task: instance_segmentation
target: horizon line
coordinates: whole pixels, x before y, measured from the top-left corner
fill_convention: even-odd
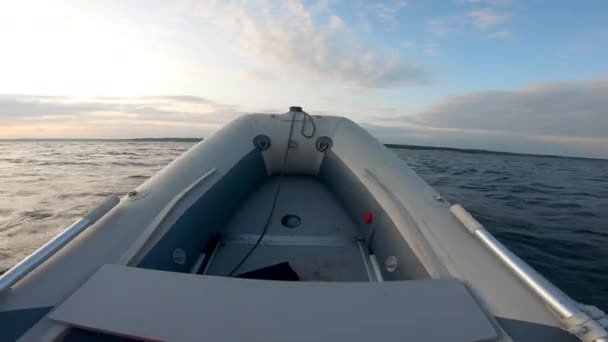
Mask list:
[[[383,145],[389,148],[419,150],[443,150],[466,153],[473,154],[492,154],[539,157],[558,158],[578,159],[593,160],[608,161],[608,158],[566,155],[544,154],[505,151],[469,148],[465,148],[433,145],[418,145],[390,143],[383,143]],[[138,141],[163,141],[168,142],[172,141],[177,142],[199,142],[205,139],[202,137],[144,137],[140,138],[0,138],[0,142],[10,141],[19,142],[50,141]]]

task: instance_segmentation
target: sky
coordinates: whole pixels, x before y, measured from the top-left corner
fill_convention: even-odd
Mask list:
[[[253,112],[283,113],[292,105],[301,105],[310,114],[346,116],[364,126],[382,142],[608,158],[608,1],[445,0],[367,1],[314,0],[206,1],[119,0],[57,1],[0,1],[0,138],[84,138],[205,137],[236,116]]]

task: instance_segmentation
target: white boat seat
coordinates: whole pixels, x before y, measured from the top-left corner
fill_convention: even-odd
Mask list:
[[[51,319],[79,328],[138,339],[172,341],[438,341],[486,341],[496,339],[497,333],[492,323],[463,283],[457,280],[433,280],[397,281],[378,283],[356,282],[289,282],[242,279],[169,272],[135,268],[118,265],[105,265],[50,314]]]

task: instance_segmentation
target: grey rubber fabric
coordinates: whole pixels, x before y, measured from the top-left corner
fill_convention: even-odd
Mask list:
[[[77,328],[72,328],[68,334],[63,338],[62,342],[135,342],[139,340],[137,340],[119,336],[107,334],[102,332],[98,332]]]
[[[390,256],[394,256],[406,264],[401,266],[394,272],[382,272],[385,279],[390,280],[427,279],[431,277],[401,235],[384,209],[370,193],[353,172],[333,151],[327,150],[320,169],[319,177],[334,193],[342,202],[359,228],[361,236],[368,237],[367,242],[380,261]],[[372,224],[362,224],[362,217],[367,211],[373,215]]]
[[[498,322],[514,341],[519,342],[533,342],[540,341],[563,342],[579,342],[578,338],[564,330],[557,327],[535,323],[512,319],[503,318],[499,317],[495,317]]]
[[[166,272],[114,265],[105,265],[78,290],[50,314],[49,318],[62,323],[144,340],[169,341],[340,341],[363,342],[379,340],[386,341],[489,341],[497,338],[497,331],[483,310],[469,292],[465,284],[455,279],[381,282],[299,282],[256,280]],[[434,323],[439,329],[429,329],[428,324]]]
[[[205,244],[226,222],[237,207],[267,176],[264,161],[260,151],[252,150],[224,175],[199,199],[191,206],[165,234],[148,253],[137,266],[143,268],[180,272],[188,272],[192,266],[196,258]],[[176,248],[182,249],[187,256],[186,262],[180,265],[174,262],[172,256]]]
[[[27,309],[15,310],[0,312],[0,341],[15,341],[50,311],[54,307],[47,307],[29,308]]]

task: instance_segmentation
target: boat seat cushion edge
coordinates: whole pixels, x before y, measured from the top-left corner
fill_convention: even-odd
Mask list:
[[[238,341],[252,339],[270,341],[288,340],[293,341],[330,340],[368,341],[373,340],[393,341],[414,340],[437,341],[453,340],[470,341],[487,341],[497,339],[497,333],[491,321],[463,283],[455,279],[400,281],[377,283],[355,282],[294,282],[242,279],[160,271],[109,264],[103,266],[87,281],[49,315],[51,319],[81,328],[140,339],[181,341],[198,340]]]

